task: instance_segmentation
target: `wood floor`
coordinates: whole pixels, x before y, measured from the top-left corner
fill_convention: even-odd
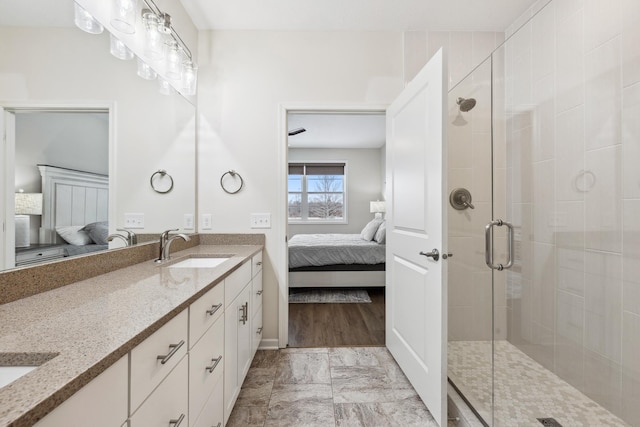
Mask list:
[[[385,346],[385,299],[384,288],[366,288],[372,301],[371,303],[342,303],[336,304],[326,303],[320,304],[308,303],[304,304],[296,303],[289,304],[289,347],[331,347],[354,346]]]

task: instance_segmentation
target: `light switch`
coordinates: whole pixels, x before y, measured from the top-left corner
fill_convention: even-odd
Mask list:
[[[144,228],[144,213],[124,213],[125,221],[124,227],[127,228],[139,229]]]
[[[270,213],[252,213],[250,216],[250,224],[251,228],[271,228],[271,217]]]
[[[192,214],[184,214],[183,227],[184,228],[190,230],[194,228],[194,215]]]
[[[202,229],[205,230],[211,230],[212,228],[212,214],[203,214],[202,217]]]

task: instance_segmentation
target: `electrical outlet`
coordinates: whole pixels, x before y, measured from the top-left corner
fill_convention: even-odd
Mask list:
[[[202,229],[205,230],[211,230],[212,228],[212,214],[203,214],[202,217]]]
[[[184,214],[183,224],[183,228],[185,229],[189,229],[190,230],[194,228],[194,215],[192,214]]]
[[[251,228],[271,228],[271,213],[252,213],[250,216],[250,224]]]
[[[144,213],[124,213],[125,221],[124,228],[140,229],[144,228]]]

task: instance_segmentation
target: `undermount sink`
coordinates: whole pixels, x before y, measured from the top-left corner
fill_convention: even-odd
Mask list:
[[[231,257],[192,257],[176,263],[169,266],[171,268],[212,268],[216,267],[224,262]]]
[[[44,363],[57,355],[56,353],[0,353],[0,388],[5,386],[34,370]]]

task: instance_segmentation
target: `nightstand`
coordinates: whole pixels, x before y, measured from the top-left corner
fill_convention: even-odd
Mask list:
[[[61,245],[41,244],[34,244],[27,247],[15,248],[16,260],[16,267],[21,266],[34,264],[63,258],[65,255],[64,249]]]

